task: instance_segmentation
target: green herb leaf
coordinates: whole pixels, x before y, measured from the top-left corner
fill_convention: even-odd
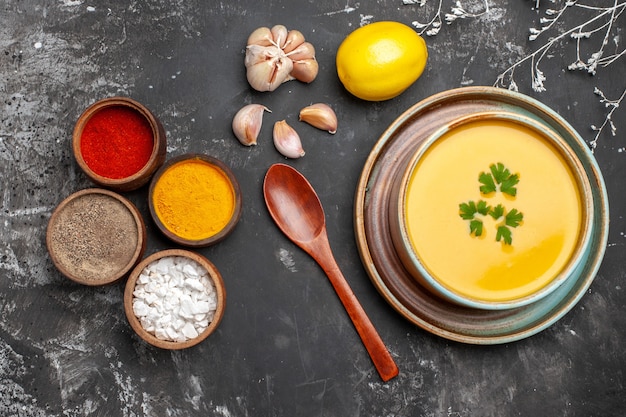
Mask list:
[[[495,220],[496,220],[503,216],[504,214],[504,207],[501,205],[503,204],[498,204],[496,207],[492,208],[492,209],[489,213],[490,216]]]
[[[506,216],[505,221],[506,225],[514,228],[519,226],[523,219],[523,213],[519,212],[518,210],[514,208],[509,211]]]
[[[512,238],[510,229],[506,226],[503,225],[498,227],[496,237],[496,241],[501,241],[501,239],[504,239],[504,243],[510,245],[512,244]]]
[[[488,194],[496,191],[497,190],[496,185],[492,176],[492,175],[485,172],[481,172],[479,176],[479,182],[484,185],[479,188],[481,193],[486,194]]]
[[[513,174],[501,163],[500,163],[490,165],[490,170],[496,183],[500,186],[500,191],[511,196],[516,196],[517,191],[515,186],[519,183],[519,174]]]
[[[518,174],[514,174],[509,176],[506,180],[502,181],[500,188],[501,192],[509,195],[514,197],[516,194],[517,190],[515,186],[519,183],[519,176]]]
[[[476,208],[477,212],[481,214],[486,216],[489,212],[491,209],[491,208],[487,203],[487,202],[483,200],[479,200],[479,201]]]
[[[476,236],[481,236],[483,231],[483,222],[480,220],[475,219],[470,221],[470,234],[472,234],[472,233]]]
[[[496,182],[496,183],[500,184],[504,181],[509,178],[510,174],[510,172],[502,163],[498,162],[499,163],[490,165],[490,170]]]
[[[475,203],[471,201],[467,203],[463,203],[459,204],[459,213],[461,217],[465,220],[472,220],[477,210]]]

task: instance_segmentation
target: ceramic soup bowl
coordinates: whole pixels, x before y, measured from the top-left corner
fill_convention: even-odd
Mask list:
[[[390,196],[389,217],[392,242],[402,264],[420,284],[437,296],[461,306],[490,310],[510,309],[534,303],[552,292],[567,280],[580,274],[581,266],[588,255],[593,225],[594,209],[590,182],[575,152],[557,132],[531,118],[505,110],[499,111],[472,113],[460,116],[432,133],[414,152],[402,174],[394,182]]]

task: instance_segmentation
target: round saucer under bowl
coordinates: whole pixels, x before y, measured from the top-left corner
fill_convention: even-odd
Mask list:
[[[530,118],[506,111],[472,113],[447,123],[422,142],[391,189],[389,218],[392,242],[403,265],[416,280],[435,295],[462,306],[492,310],[510,309],[533,303],[548,295],[568,279],[575,279],[588,253],[593,224],[594,207],[591,203],[591,186],[582,165],[569,145],[553,130]]]
[[[444,91],[424,99],[406,110],[384,131],[373,147],[365,163],[356,188],[354,210],[354,222],[356,242],[363,265],[377,291],[399,314],[415,325],[431,333],[447,339],[470,344],[494,344],[507,343],[529,337],[549,327],[573,308],[589,289],[602,262],[608,238],[609,220],[608,198],[602,174],[589,147],[572,126],[553,110],[531,97],[505,89],[482,86],[473,86]],[[552,130],[569,145],[580,163],[591,185],[590,203],[593,207],[592,224],[587,254],[579,265],[580,272],[537,301],[520,307],[495,310],[466,307],[437,296],[418,282],[408,271],[399,257],[392,240],[389,221],[391,188],[402,175],[419,146],[440,129],[467,115],[503,111],[526,117]]]

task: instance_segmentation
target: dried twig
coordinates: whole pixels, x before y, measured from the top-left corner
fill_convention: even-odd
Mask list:
[[[602,132],[607,125],[610,127],[611,132],[612,136],[616,136],[616,127],[612,119],[612,115],[626,96],[626,87],[619,98],[615,100],[608,99],[605,95],[599,88],[595,87],[594,89],[594,93],[601,97],[600,102],[604,104],[606,108],[610,108],[608,112],[603,123],[598,127],[594,125],[591,126],[592,130],[596,131],[596,134],[594,138],[590,143],[591,149],[593,150],[597,147],[597,142]]]
[[[449,14],[447,12],[442,20],[442,6],[443,0],[438,0],[437,9],[430,21],[424,23],[417,21],[413,21],[412,24],[418,30],[420,35],[434,36],[438,34],[441,29],[443,20],[445,20],[447,24],[450,24],[457,19],[476,18],[488,13],[489,13],[489,9],[488,0],[484,0],[485,8],[481,13],[471,13],[464,8],[461,1],[457,0],[451,9]],[[427,0],[403,0],[403,4],[407,5],[416,4],[421,7],[427,4]]]
[[[441,12],[442,4],[442,0],[438,0],[438,3],[436,12],[430,21],[426,23],[422,23],[418,21],[413,21],[412,24],[418,31],[420,35],[434,36],[438,34],[441,28],[442,24]],[[426,4],[427,0],[403,0],[403,4],[408,5],[412,4],[416,4],[422,7]]]

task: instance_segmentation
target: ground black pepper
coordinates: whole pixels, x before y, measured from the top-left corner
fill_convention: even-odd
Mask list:
[[[108,195],[102,194],[86,194],[72,200],[58,213],[49,226],[50,239],[49,244],[57,263],[64,268],[71,274],[82,279],[91,281],[106,280],[117,274],[130,263],[135,253],[139,238],[137,222],[129,210],[123,203]]]

